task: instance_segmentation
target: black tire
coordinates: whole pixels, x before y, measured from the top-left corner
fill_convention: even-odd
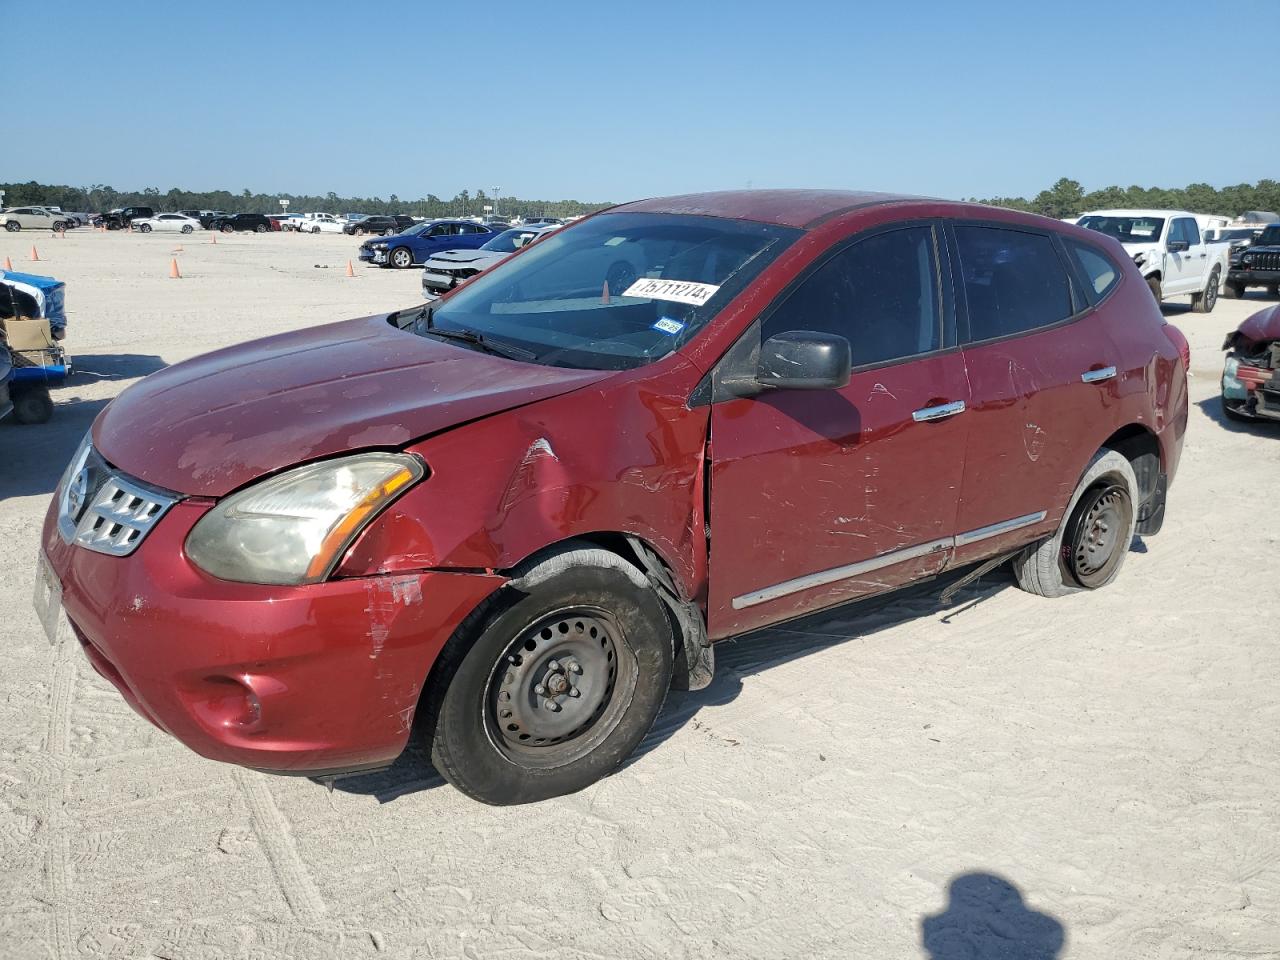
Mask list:
[[[1160,279],[1153,275],[1145,279],[1147,284],[1158,305],[1162,302],[1162,291]]]
[[[1274,298],[1280,297],[1280,285],[1269,285],[1266,290],[1268,296]]]
[[[1110,449],[1102,449],[1093,459],[1081,478],[1064,514],[1063,520],[1054,535],[1026,548],[1013,562],[1015,576],[1023,590],[1043,597],[1056,598],[1084,589],[1096,589],[1113,581],[1122,567],[1136,529],[1139,489],[1132,466],[1124,456]],[[1105,556],[1082,559],[1077,556],[1081,549],[1087,549],[1092,530],[1085,527],[1086,521],[1095,520],[1100,497],[1105,495],[1119,502],[1101,505],[1105,509],[1116,508],[1117,520],[1112,529],[1103,523]]]
[[[254,228],[254,232],[259,234],[264,233],[268,231],[268,226],[264,224],[259,224]]]
[[[393,228],[389,227],[382,232],[382,236],[386,237],[393,236],[397,231]]]
[[[1225,287],[1223,293],[1224,297],[1230,299],[1240,299],[1244,298],[1246,290],[1245,286],[1237,283],[1228,282]]]
[[[43,424],[49,420],[53,413],[53,402],[47,389],[43,387],[34,387],[12,394],[11,398],[15,421],[20,424],[27,425]]]
[[[1242,401],[1231,401],[1225,396],[1221,396],[1221,405],[1223,414],[1226,419],[1237,422],[1251,422],[1252,418],[1241,411]]]
[[[1192,297],[1192,311],[1199,313],[1210,313],[1216,304],[1220,278],[1220,269],[1216,266],[1212,271],[1205,289]]]
[[[181,234],[190,234],[193,232],[193,228],[191,224],[184,224],[181,228]]]
[[[469,616],[447,646],[426,693],[423,729],[435,768],[463,793],[484,803],[503,805],[533,802],[581,790],[617,769],[639,744],[658,715],[672,680],[673,634],[662,602],[641,571],[617,555],[579,541],[544,559],[517,567],[513,581]]]
[[[21,230],[21,224],[14,220],[10,220],[5,223],[5,228],[7,232],[17,232]]]
[[[354,236],[365,236],[366,230],[361,227],[357,227],[354,231]]]
[[[56,233],[59,232],[65,232],[68,228],[66,221],[55,221],[52,226],[52,232]]]
[[[229,234],[234,232],[234,228],[229,224],[225,224],[220,227],[221,232],[225,234]]]
[[[387,261],[389,265],[399,269],[407,268],[413,265],[413,256],[411,251],[405,247],[397,247],[389,253]]]
[[[148,233],[152,232],[152,227],[148,224],[140,224],[138,230],[143,233]]]

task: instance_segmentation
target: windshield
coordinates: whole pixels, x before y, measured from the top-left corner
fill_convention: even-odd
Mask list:
[[[1080,219],[1077,225],[1108,235],[1124,243],[1151,243],[1159,240],[1165,223],[1163,218],[1140,216],[1110,216],[1090,215]]]
[[[529,243],[540,235],[540,231],[525,229],[510,229],[500,234],[482,245],[480,249],[492,252],[510,253]]]
[[[753,222],[680,215],[616,213],[597,216],[545,237],[528,251],[475,278],[417,322],[416,332],[426,335],[428,321],[443,329],[468,330],[531,352],[536,363],[594,369],[628,369],[648,364],[680,348],[802,232],[798,230]]]
[[[1265,228],[1258,237],[1255,245],[1260,246],[1273,246],[1280,245],[1280,225],[1273,225]]]

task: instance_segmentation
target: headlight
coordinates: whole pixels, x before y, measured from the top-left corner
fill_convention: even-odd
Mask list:
[[[375,516],[425,474],[421,463],[410,455],[374,452],[349,456],[296,468],[254,485],[221,501],[195,525],[186,542],[187,556],[201,569],[220,579],[261,584],[306,584],[325,580],[355,538]]]

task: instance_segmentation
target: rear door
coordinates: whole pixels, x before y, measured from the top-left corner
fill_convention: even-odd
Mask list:
[[[1098,424],[1112,421],[1118,352],[1096,311],[1091,310],[1069,264],[1066,250],[1053,233],[1023,226],[969,221],[950,226],[964,356],[971,389],[970,432],[958,513],[956,565],[995,554],[1055,528],[1097,438]]]
[[[835,333],[850,339],[855,366],[849,385],[839,390],[776,390],[745,398],[731,396],[714,402],[711,417],[709,631],[715,639],[887,589],[937,572],[946,561],[955,524],[968,424],[963,413],[968,397],[962,354],[956,347],[949,272],[943,268],[941,227],[930,220],[861,233],[843,241],[793,283],[721,362],[721,370],[768,337],[797,329]]]

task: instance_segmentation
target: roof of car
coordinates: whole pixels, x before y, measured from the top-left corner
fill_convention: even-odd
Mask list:
[[[1187,211],[1180,210],[1149,208],[1119,208],[1104,210],[1082,212],[1081,217],[1088,216],[1132,217],[1155,216],[1168,218],[1179,217],[1194,217],[1195,215]]]
[[[636,212],[696,215],[758,221],[799,228],[810,227],[841,213],[861,207],[924,200],[929,198],[908,195],[863,191],[778,189],[727,191],[691,194],[643,200],[615,207],[611,212]]]

